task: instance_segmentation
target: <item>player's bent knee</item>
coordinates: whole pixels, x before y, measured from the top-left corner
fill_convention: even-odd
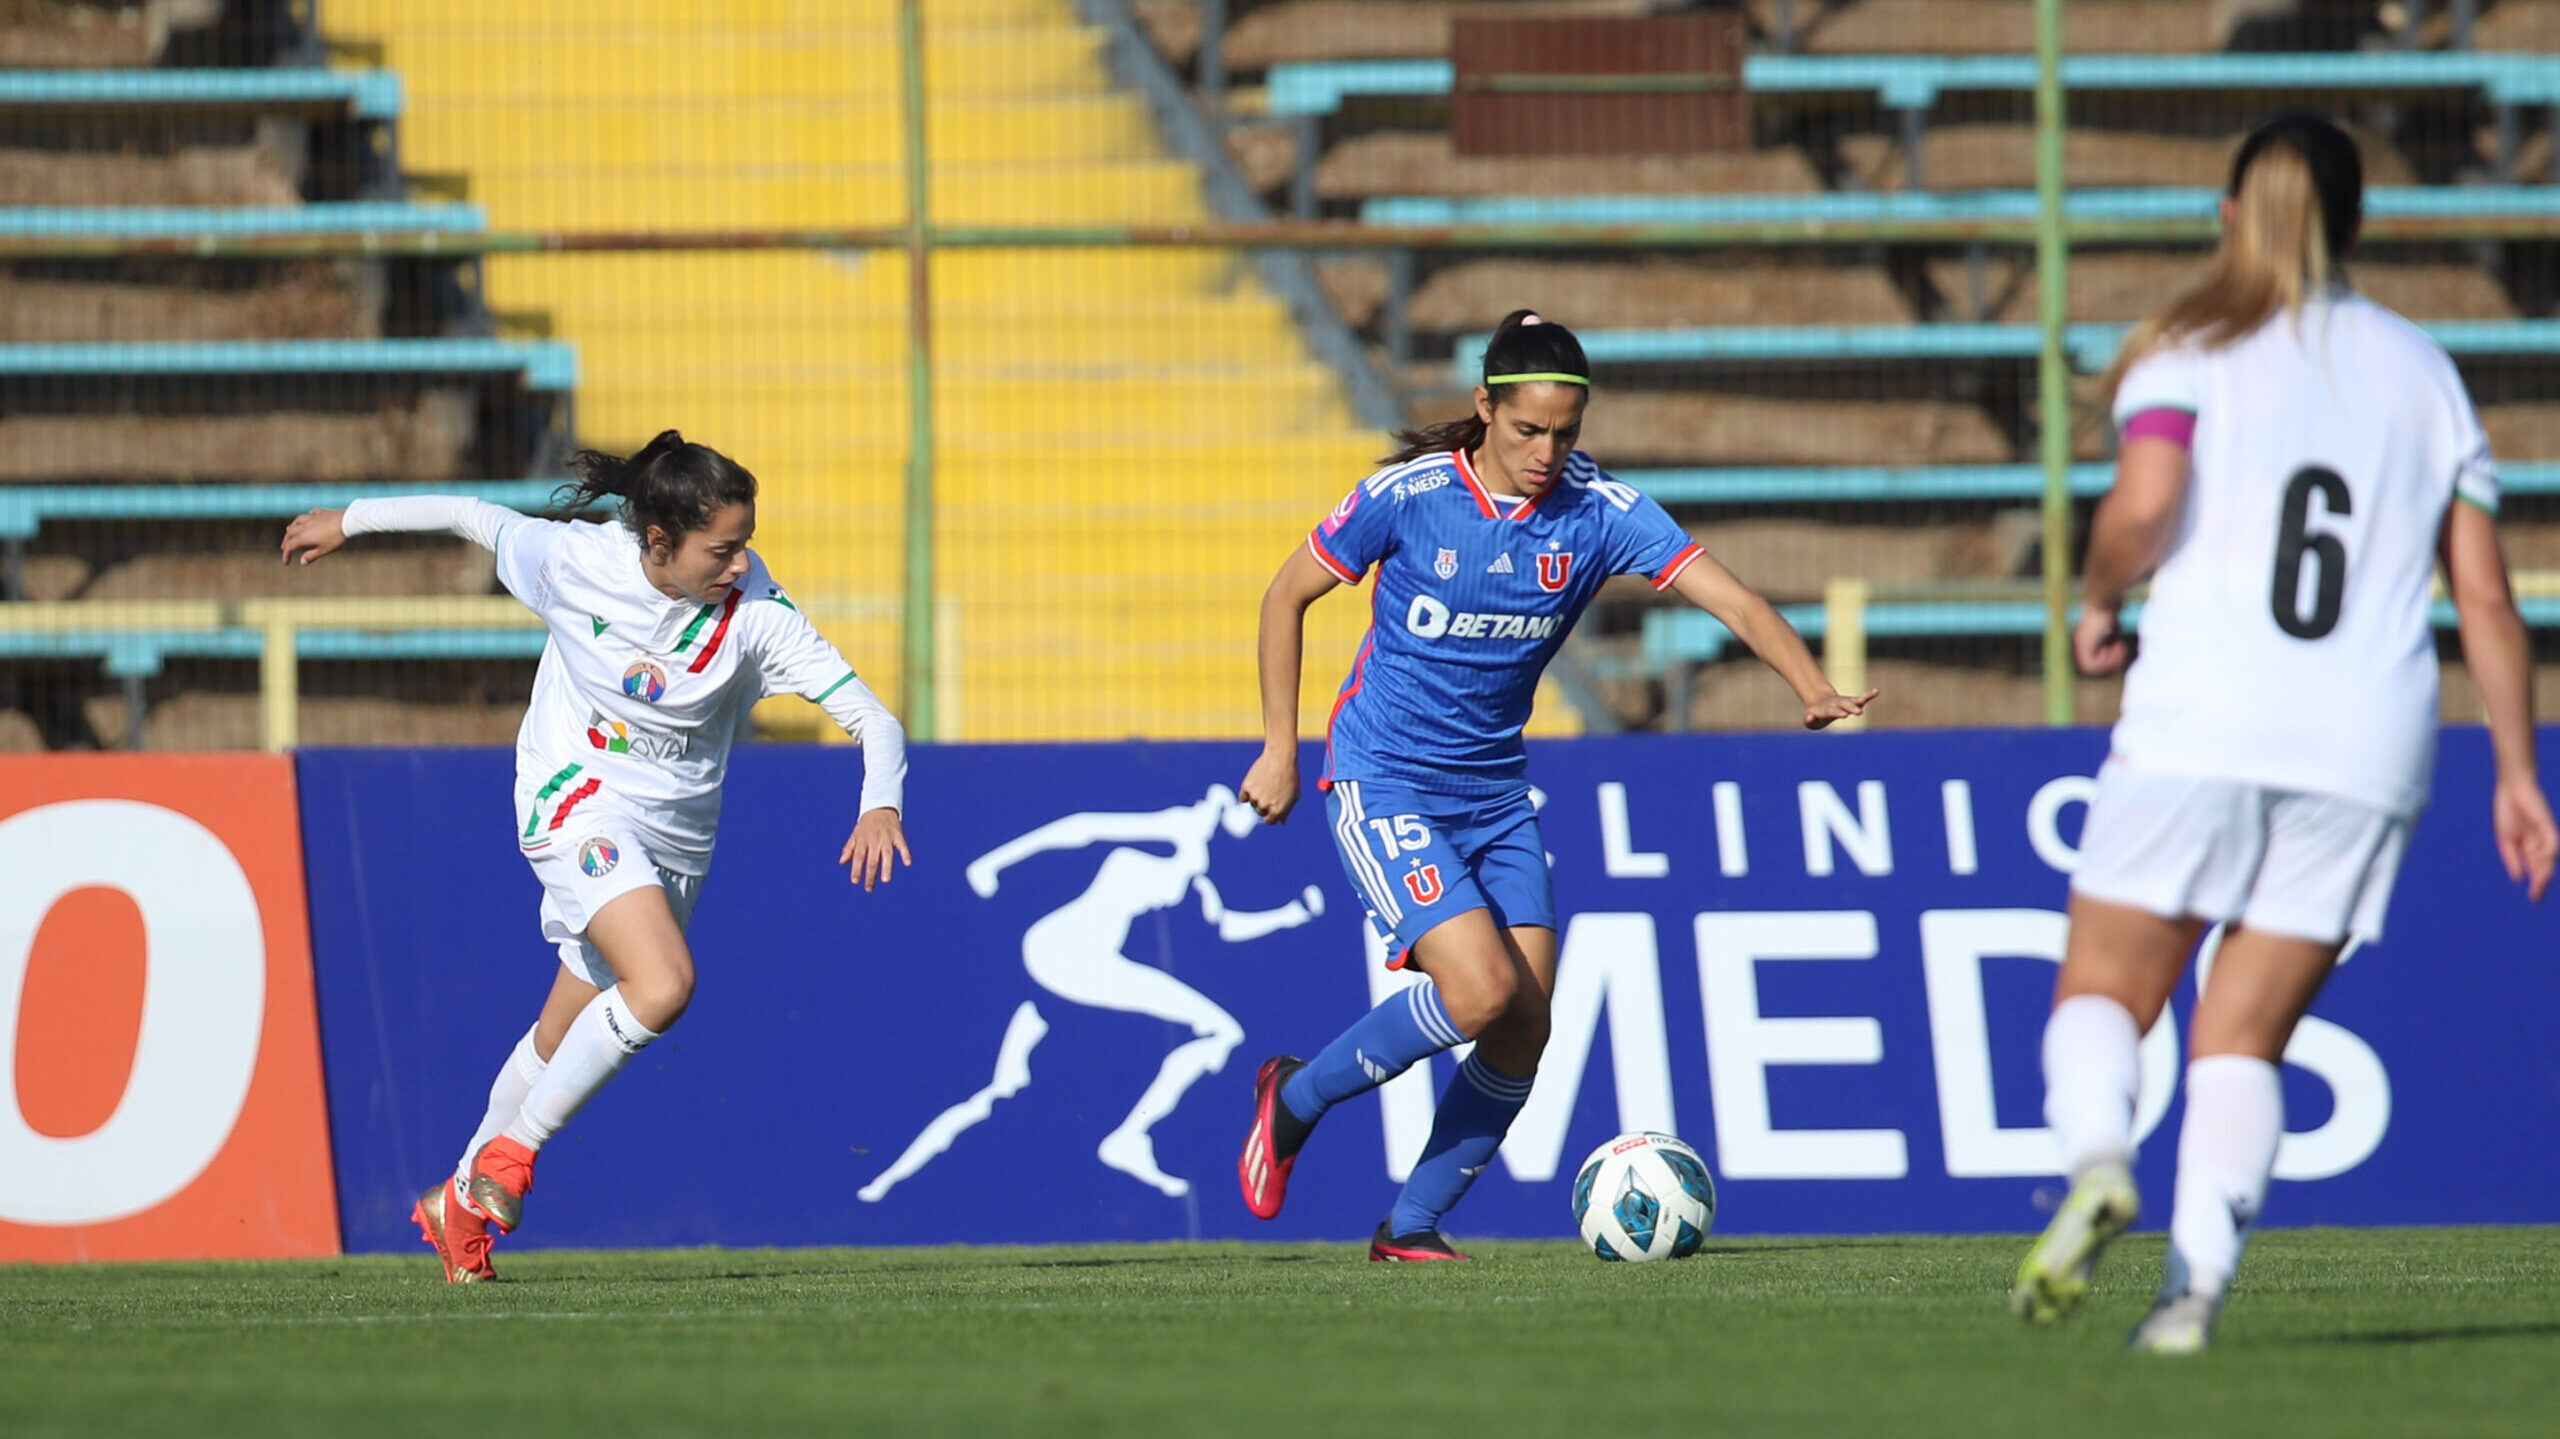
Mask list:
[[[696,980],[689,956],[641,966],[623,978],[618,986],[636,1018],[653,1030],[663,1032],[689,1008]]]
[[[1457,1028],[1471,1037],[1482,1034],[1512,1011],[1522,989],[1516,974],[1506,969],[1485,966],[1464,968],[1459,973],[1435,980],[1440,986],[1443,1004]]]

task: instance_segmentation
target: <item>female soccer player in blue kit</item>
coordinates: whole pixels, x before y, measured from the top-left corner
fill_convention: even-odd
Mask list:
[[[1714,614],[1782,676],[1802,700],[1808,729],[1861,713],[1874,695],[1840,696],[1777,611],[1703,551],[1654,501],[1605,475],[1574,447],[1590,391],[1589,364],[1567,329],[1522,310],[1505,318],[1488,345],[1471,416],[1400,437],[1407,445],[1352,491],[1283,565],[1263,600],[1258,644],[1266,744],[1238,791],[1267,823],[1284,822],[1300,796],[1297,729],[1304,612],[1318,597],[1378,566],[1371,628],[1334,707],[1322,788],[1343,864],[1389,954],[1430,978],[1366,1014],[1309,1062],[1279,1055],[1262,1065],[1238,1178],[1248,1207],[1264,1220],[1278,1215],[1296,1155],[1330,1106],[1380,1085],[1436,1052],[1477,1042],[1440,1104],[1427,1147],[1370,1247],[1373,1261],[1459,1260],[1438,1226],[1495,1152],[1526,1098],[1547,1038],[1558,951],[1551,883],[1526,778],[1522,733],[1540,677],[1584,608],[1610,576],[1638,572]]]

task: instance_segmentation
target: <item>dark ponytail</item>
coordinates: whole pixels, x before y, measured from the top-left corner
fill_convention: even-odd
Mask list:
[[[1568,377],[1561,382],[1589,385],[1590,369],[1582,348],[1571,331],[1526,309],[1511,312],[1496,328],[1482,357],[1480,378],[1490,393],[1492,406],[1500,407],[1514,384],[1532,382],[1518,377]],[[1487,434],[1487,425],[1471,408],[1462,418],[1394,434],[1400,449],[1379,461],[1381,467],[1400,464],[1432,454],[1479,447]]]
[[[645,546],[650,529],[660,530],[670,547],[679,546],[687,534],[705,525],[716,511],[728,505],[754,502],[758,482],[748,470],[714,449],[685,441],[679,432],[669,428],[628,459],[590,448],[574,453],[566,464],[577,479],[555,495],[554,513],[563,516],[579,513],[608,498],[620,499],[619,518]]]

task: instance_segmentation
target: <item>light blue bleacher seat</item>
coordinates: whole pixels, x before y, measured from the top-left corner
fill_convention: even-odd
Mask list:
[[[170,658],[255,659],[262,653],[265,638],[261,630],[234,627],[208,630],[128,631],[0,631],[0,659],[96,659],[110,678],[132,681],[155,677]],[[297,632],[296,656],[312,660],[530,660],[539,657],[546,635],[542,629],[363,630],[313,628]]]
[[[1666,505],[1824,504],[1955,501],[1960,502],[2036,501],[2043,495],[2043,471],[2035,464],[1959,466],[1707,467],[1613,470],[1611,475]],[[2560,496],[2560,461],[2503,462],[2499,467],[2502,493],[2511,496]],[[2112,464],[2084,463],[2069,467],[2069,487],[2075,498],[2095,498],[2113,485]],[[5,524],[6,508],[0,508],[0,524]]]
[[[361,121],[394,120],[402,110],[402,88],[397,73],[386,71],[345,71],[314,68],[169,68],[138,70],[0,70],[0,108],[173,108],[255,110],[294,108],[341,109]]]
[[[1586,355],[1594,364],[1902,361],[1913,362],[1967,359],[2033,359],[2041,352],[2042,330],[2032,324],[1924,323],[1874,326],[1735,326],[1581,331],[1578,335]],[[2421,327],[2455,356],[2560,354],[2560,320],[2418,321]],[[2133,327],[2123,323],[2084,323],[2067,326],[2064,343],[2074,363],[2085,372],[2105,369]],[[1472,386],[1489,333],[1460,335],[1451,365],[1454,383]]]
[[[1864,622],[1868,638],[1985,638],[2034,636],[2043,633],[2046,608],[2039,602],[1994,600],[1974,602],[1922,601],[1875,603],[1864,608]],[[1654,610],[1646,614],[1641,640],[1643,662],[1651,673],[1668,673],[1676,667],[1715,662],[1740,648],[1734,634],[1707,612],[1684,606]],[[1827,613],[1821,604],[1780,605],[1779,612],[1809,641],[1819,642],[1827,632]],[[2560,627],[2560,596],[2519,598],[2518,605],[2529,628]],[[2458,623],[2451,600],[2437,600],[2430,615],[2435,627],[2448,630]],[[2126,628],[2138,628],[2141,605],[2138,601],[2127,606],[2123,617]]]
[[[2373,93],[2477,90],[2493,103],[2542,104],[2560,97],[2560,57],[2470,52],[2371,51],[2289,54],[2065,55],[2060,76],[2066,90],[2112,92],[2294,92]],[[1765,55],[1745,59],[1744,89],[1758,96],[1871,96],[1883,107],[1899,109],[1927,109],[1944,93],[2031,92],[2036,84],[2036,60],[2030,55],[1936,56],[1848,56]]]
[[[2038,202],[2032,189],[1964,192],[1833,192],[1793,195],[1607,195],[1456,198],[1419,196],[1377,196],[1362,202],[1362,223],[1384,227],[1628,225],[1822,225],[2035,222]],[[2560,187],[2503,185],[2459,187],[2376,187],[2366,192],[2366,218],[2486,219],[2507,217],[2560,218]],[[2147,189],[2082,189],[2065,193],[2065,216],[2070,222],[2212,220],[2222,194],[2206,187]]]
[[[0,344],[0,376],[293,375],[519,373],[530,390],[562,392],[573,389],[577,379],[576,347],[564,342],[461,338],[403,338],[364,340],[273,340],[228,342]]]
[[[250,519],[297,515],[313,508],[341,508],[352,499],[427,493],[468,496],[527,512],[545,509],[564,480],[530,480],[387,483],[64,485],[0,487],[0,542],[17,542],[34,537],[45,522],[66,520],[117,521]]]
[[[74,237],[134,241],[181,240],[245,235],[399,233],[478,233],[488,229],[486,212],[476,205],[361,201],[316,203],[281,207],[142,207],[34,206],[0,207],[0,241]]]
[[[2348,53],[2163,55],[2066,55],[2061,66],[2065,89],[2085,91],[2370,93],[2478,90],[2494,104],[2560,103],[2560,56],[2466,52],[2377,51]],[[1766,55],[1746,57],[1741,83],[1745,92],[1758,97],[1870,97],[1889,109],[1926,109],[1948,92],[2030,92],[2035,86],[2036,62],[2032,56],[1834,56]],[[1267,108],[1274,115],[1331,114],[1351,95],[1447,95],[1456,85],[1454,62],[1428,59],[1287,63],[1271,66],[1266,77]]]

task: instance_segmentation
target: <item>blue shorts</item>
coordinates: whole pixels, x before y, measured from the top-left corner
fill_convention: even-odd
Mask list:
[[[1534,806],[1526,790],[1493,799],[1470,799],[1352,780],[1336,780],[1326,793],[1335,844],[1370,922],[1397,968],[1415,940],[1447,920],[1472,909],[1487,908],[1499,927],[1556,926],[1552,882]]]

